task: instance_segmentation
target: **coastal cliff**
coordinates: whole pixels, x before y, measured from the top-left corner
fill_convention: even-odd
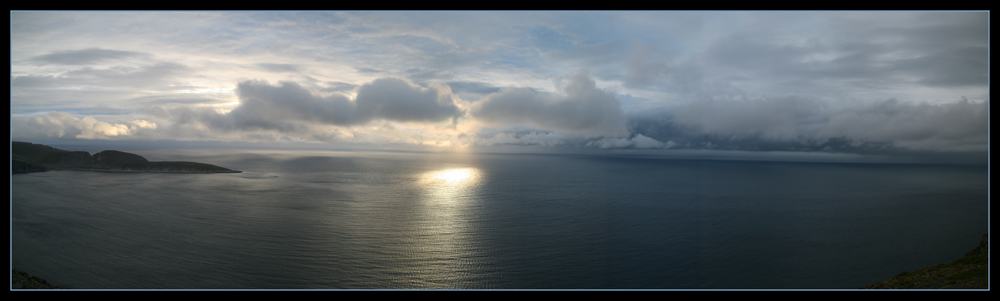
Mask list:
[[[54,148],[44,145],[25,142],[11,141],[11,173],[39,172],[51,170],[78,170],[124,172],[159,172],[182,173],[237,173],[241,172],[214,165],[194,162],[151,162],[136,154],[112,150],[106,150],[93,155],[83,151],[68,151]]]
[[[888,280],[869,284],[859,288],[863,289],[989,289],[988,266],[989,262],[988,241],[988,234],[984,234],[978,246],[963,257],[949,263],[923,268],[912,272],[906,271]]]

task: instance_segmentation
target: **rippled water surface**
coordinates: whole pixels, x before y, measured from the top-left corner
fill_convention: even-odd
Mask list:
[[[348,152],[265,151],[165,152],[139,153],[153,160],[199,161],[245,171],[238,174],[176,174],[61,171],[15,175],[11,181],[11,265],[53,283],[74,288],[448,288],[853,288],[910,270],[954,260],[973,248],[988,228],[987,167],[970,166],[704,161],[557,155],[497,155]]]

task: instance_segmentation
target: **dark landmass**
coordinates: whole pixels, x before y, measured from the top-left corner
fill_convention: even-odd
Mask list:
[[[11,289],[65,289],[65,287],[55,286],[48,283],[43,279],[37,277],[31,276],[24,272],[13,268],[12,272],[12,276]]]
[[[984,235],[980,243],[974,250],[967,253],[964,257],[947,264],[939,264],[935,266],[924,268],[911,272],[904,272],[886,281],[872,283],[859,288],[864,289],[989,289],[988,272],[989,253],[988,248],[988,235]]]
[[[37,166],[21,161],[12,159],[11,164],[11,172],[15,174],[20,173],[37,172],[41,172],[48,171],[48,169],[43,167]]]
[[[11,173],[41,172],[51,170],[77,170],[123,172],[158,172],[181,173],[237,173],[241,172],[210,164],[191,162],[151,162],[136,154],[112,150],[106,150],[92,155],[84,151],[68,151],[54,148],[44,145],[25,142],[11,141]]]

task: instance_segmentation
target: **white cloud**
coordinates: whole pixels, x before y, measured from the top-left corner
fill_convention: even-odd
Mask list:
[[[591,137],[627,135],[624,116],[619,101],[610,93],[597,88],[595,83],[586,72],[580,72],[570,77],[569,82],[562,91],[566,95],[552,96],[540,94],[526,88],[502,88],[500,92],[492,93],[473,104],[472,114],[475,118],[488,124],[498,125],[529,124],[540,129]]]
[[[12,119],[11,136],[19,138],[66,138],[89,139],[107,139],[131,136],[145,129],[156,129],[156,124],[148,121],[139,119],[131,121],[126,124],[100,121],[91,116],[85,116],[81,118],[77,118],[65,112],[51,112],[43,116]]]

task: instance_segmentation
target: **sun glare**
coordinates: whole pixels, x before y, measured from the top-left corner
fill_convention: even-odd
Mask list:
[[[442,180],[449,184],[458,184],[464,182],[468,180],[473,177],[474,170],[470,168],[466,168],[464,169],[452,169],[438,172],[434,175],[433,179]]]
[[[448,169],[445,169],[426,172],[421,176],[423,184],[421,184],[429,188],[436,187],[431,189],[446,188],[450,190],[455,189],[460,189],[473,186],[481,180],[480,170],[474,168],[452,168]]]

